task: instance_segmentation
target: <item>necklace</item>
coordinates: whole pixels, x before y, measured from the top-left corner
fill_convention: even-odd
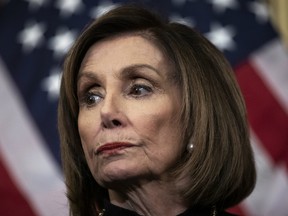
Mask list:
[[[211,216],[217,216],[217,212],[215,204],[214,206],[212,206],[211,212]],[[98,212],[98,216],[104,216],[105,214],[105,209],[101,209],[103,210],[99,213]]]
[[[212,207],[212,211],[211,216],[216,216],[217,214],[216,206],[214,204]]]
[[[106,209],[102,209],[102,211],[97,215],[100,216],[104,216],[105,210]]]

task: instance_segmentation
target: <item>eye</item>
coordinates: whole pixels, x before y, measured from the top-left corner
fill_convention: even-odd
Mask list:
[[[137,97],[141,96],[145,96],[151,93],[152,92],[152,88],[148,86],[144,85],[136,84],[132,86],[130,90],[129,94]]]
[[[102,96],[99,94],[91,92],[88,92],[83,99],[83,103],[89,107],[90,105],[90,107],[97,104],[102,100]]]

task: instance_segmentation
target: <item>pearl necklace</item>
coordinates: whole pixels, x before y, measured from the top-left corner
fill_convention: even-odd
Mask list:
[[[217,214],[216,206],[214,204],[212,207],[212,212],[211,216],[216,216]]]
[[[106,209],[102,209],[102,211],[97,215],[100,216],[104,216],[105,210]]]

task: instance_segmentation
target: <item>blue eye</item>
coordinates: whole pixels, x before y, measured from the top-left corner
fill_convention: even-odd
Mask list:
[[[88,106],[93,106],[94,104],[98,104],[102,99],[103,98],[99,95],[91,92],[88,92],[84,99],[85,104]]]
[[[136,84],[138,85],[133,85],[130,90],[129,94],[133,95],[134,96],[144,96],[150,94],[152,91],[151,87],[145,86],[146,85],[142,85]]]

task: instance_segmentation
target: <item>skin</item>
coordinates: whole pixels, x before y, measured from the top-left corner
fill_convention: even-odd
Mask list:
[[[181,131],[179,116],[181,105],[181,95],[178,87],[170,77],[171,73],[169,63],[160,50],[149,41],[140,36],[134,35],[124,35],[104,40],[93,45],[85,55],[80,68],[77,86],[79,105],[78,127],[81,140],[87,162],[92,174],[97,182],[108,190],[111,203],[137,212],[146,215],[174,215],[183,212],[186,208],[176,191],[177,185],[170,174],[171,169],[175,166],[182,152],[180,131]],[[103,150],[103,146],[109,146]]]

